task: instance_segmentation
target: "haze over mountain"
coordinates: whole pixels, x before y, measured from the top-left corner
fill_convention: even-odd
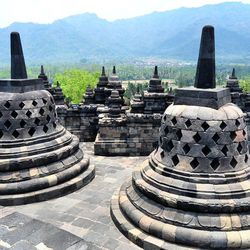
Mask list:
[[[21,35],[23,47],[27,62],[39,64],[44,63],[51,63],[78,62],[83,59],[102,60],[105,58],[122,58],[159,57],[173,59],[178,59],[187,61],[196,60],[198,54],[200,35],[202,27],[207,24],[215,25],[217,58],[222,62],[250,62],[250,4],[244,4],[236,2],[231,2],[214,5],[208,5],[198,8],[184,8],[163,12],[155,12],[151,14],[135,18],[114,21],[110,22],[88,13],[69,17],[56,21],[51,24],[15,23],[6,28],[0,29],[0,59],[1,63],[9,63],[9,35],[11,31],[18,31]]]

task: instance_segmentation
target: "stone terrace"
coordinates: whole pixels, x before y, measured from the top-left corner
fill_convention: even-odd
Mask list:
[[[110,201],[113,194],[128,177],[130,177],[135,165],[143,161],[146,157],[106,157],[93,155],[93,143],[82,143],[83,152],[90,156],[92,164],[96,165],[96,176],[93,181],[81,189],[75,192],[63,197],[43,202],[13,207],[0,207],[0,250],[4,249],[27,250],[48,250],[52,249],[56,250],[103,249],[131,250],[139,248],[124,237],[118,230],[113,223],[110,216]]]

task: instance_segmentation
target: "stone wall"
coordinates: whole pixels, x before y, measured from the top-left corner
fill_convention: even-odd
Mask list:
[[[127,115],[123,115],[118,118],[111,118],[105,117],[99,121],[99,130],[94,146],[94,150],[96,155],[103,155],[107,156],[122,155],[134,156],[143,155],[148,155],[157,145],[159,128],[161,123],[161,119],[162,115],[158,114],[134,114],[128,113]]]
[[[57,112],[61,123],[68,130],[75,135],[82,141],[88,142],[89,141],[94,142],[98,131],[98,117],[97,110],[98,106],[96,105],[82,105],[84,106],[79,106],[76,108],[68,108],[65,106],[60,106],[57,108]]]

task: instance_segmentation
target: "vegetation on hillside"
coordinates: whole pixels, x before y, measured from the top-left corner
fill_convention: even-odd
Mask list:
[[[240,80],[240,84],[243,89],[244,92],[246,92],[250,93],[250,76],[246,77],[244,79]]]
[[[92,73],[85,70],[75,69],[70,69],[72,70],[67,70],[62,73],[55,74],[53,84],[56,85],[57,81],[59,82],[65,96],[65,97],[70,99],[72,103],[80,103],[82,100],[82,96],[85,92],[88,85],[92,88],[94,88],[97,83],[98,79],[99,73]]]

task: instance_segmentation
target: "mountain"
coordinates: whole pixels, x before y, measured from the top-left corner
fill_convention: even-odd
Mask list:
[[[85,59],[98,60],[113,58],[123,59],[125,58],[156,57],[185,60],[185,61],[196,60],[198,53],[200,36],[202,27],[207,24],[215,26],[216,36],[216,44],[217,58],[222,62],[250,62],[250,4],[245,4],[237,2],[232,2],[213,5],[207,5],[197,8],[181,8],[174,10],[162,12],[154,12],[147,15],[129,19],[118,20],[111,22],[100,18],[93,14],[87,13],[69,17],[56,21],[51,24],[19,23],[14,23],[7,27],[0,29],[0,60],[3,64],[9,62],[9,33],[12,31],[17,31],[21,34],[23,46],[27,62],[36,64],[47,63],[57,63],[78,62]]]

